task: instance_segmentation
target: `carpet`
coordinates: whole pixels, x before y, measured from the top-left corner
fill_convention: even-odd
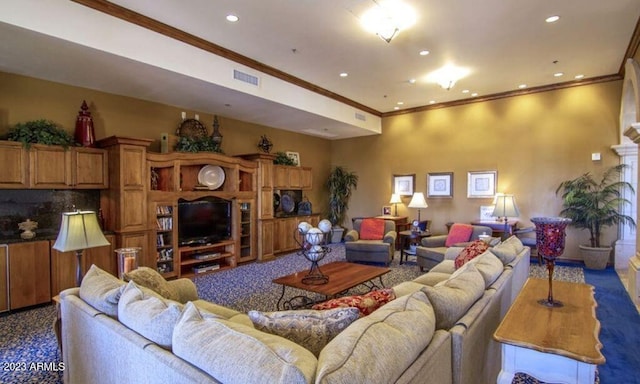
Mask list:
[[[606,364],[599,366],[599,371],[601,383],[606,384],[611,383],[640,384],[640,319],[640,315],[613,268],[608,268],[604,270],[594,270],[584,269],[585,282],[595,287],[595,298],[598,304],[596,315],[601,323],[601,328],[599,338],[603,346],[601,351],[606,359]]]

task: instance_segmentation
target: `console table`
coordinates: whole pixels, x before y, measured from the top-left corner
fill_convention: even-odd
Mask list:
[[[479,220],[471,222],[472,225],[477,225],[486,226],[491,228],[493,233],[492,236],[497,237],[501,237],[504,232],[505,225],[504,221],[487,221]],[[508,235],[514,234],[518,224],[518,220],[507,220],[507,225]]]
[[[594,297],[594,291],[591,285],[558,281],[553,282],[554,299],[561,301],[565,306],[552,308],[539,305],[537,301],[546,297],[548,286],[548,280],[529,278],[494,334],[494,339],[502,343],[502,369],[498,377],[497,384],[511,383],[516,372],[523,372],[545,382],[580,383],[593,383],[595,379],[595,371],[596,365],[605,363],[605,359],[600,350],[602,346],[598,338],[600,324],[595,315],[596,304]]]

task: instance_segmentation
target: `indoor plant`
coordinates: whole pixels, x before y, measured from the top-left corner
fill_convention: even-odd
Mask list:
[[[601,246],[601,230],[606,227],[619,224],[627,224],[635,227],[635,222],[633,218],[620,212],[620,207],[631,202],[622,196],[622,192],[629,191],[634,192],[633,186],[629,182],[619,180],[619,175],[628,166],[623,164],[608,168],[604,173],[599,181],[592,174],[588,172],[574,179],[562,182],[556,190],[556,194],[562,192],[563,208],[559,215],[572,219],[571,225],[581,229],[588,229],[590,236],[590,245],[579,245],[586,267],[594,269],[604,269],[608,263],[612,247],[608,246]]]
[[[25,147],[29,148],[31,143],[51,145],[60,145],[65,148],[76,145],[75,140],[72,135],[68,133],[54,122],[43,119],[30,121],[22,123],[17,123],[14,127],[10,129],[6,136],[6,140],[22,142]]]
[[[350,198],[352,194],[352,190],[357,188],[358,180],[358,176],[353,172],[348,171],[345,167],[337,166],[331,170],[326,183],[329,193],[328,219],[333,226],[332,237],[332,242],[340,242],[345,228],[340,226],[344,221]]]

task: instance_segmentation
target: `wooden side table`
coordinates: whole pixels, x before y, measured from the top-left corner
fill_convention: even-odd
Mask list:
[[[378,219],[391,220],[395,222],[396,228],[396,232],[400,233],[402,231],[409,229],[410,225],[411,225],[408,220],[408,217],[404,216],[399,216],[384,215],[374,217]],[[402,245],[398,235],[398,237],[396,240],[396,250],[400,250]]]
[[[493,233],[492,234],[493,237],[502,237],[504,232],[505,225],[504,221],[474,221],[470,224],[477,225],[486,226],[492,228]],[[507,226],[508,234],[509,236],[513,234],[517,228],[518,222],[517,220],[507,220]]]
[[[558,281],[553,282],[554,299],[563,302],[564,306],[551,308],[538,304],[538,300],[544,298],[548,289],[548,280],[529,278],[494,334],[494,339],[502,343],[502,369],[498,377],[497,384],[511,383],[516,372],[525,372],[539,380],[546,382],[579,383],[594,383],[596,365],[605,363],[605,359],[600,350],[602,346],[598,338],[600,324],[595,315],[596,302],[594,298],[594,289],[591,285]]]
[[[403,260],[408,260],[408,255],[412,255],[415,256],[416,252],[410,248],[412,244],[419,244],[422,238],[431,236],[431,233],[427,231],[417,231],[406,230],[398,232],[398,238],[400,242],[400,264],[403,264]]]

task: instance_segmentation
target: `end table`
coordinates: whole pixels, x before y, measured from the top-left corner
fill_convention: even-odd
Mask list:
[[[400,264],[403,264],[403,260],[408,260],[408,255],[416,256],[416,251],[411,249],[411,245],[420,244],[422,238],[431,236],[431,233],[428,231],[417,231],[405,230],[399,232],[398,235],[401,248],[400,253]]]

